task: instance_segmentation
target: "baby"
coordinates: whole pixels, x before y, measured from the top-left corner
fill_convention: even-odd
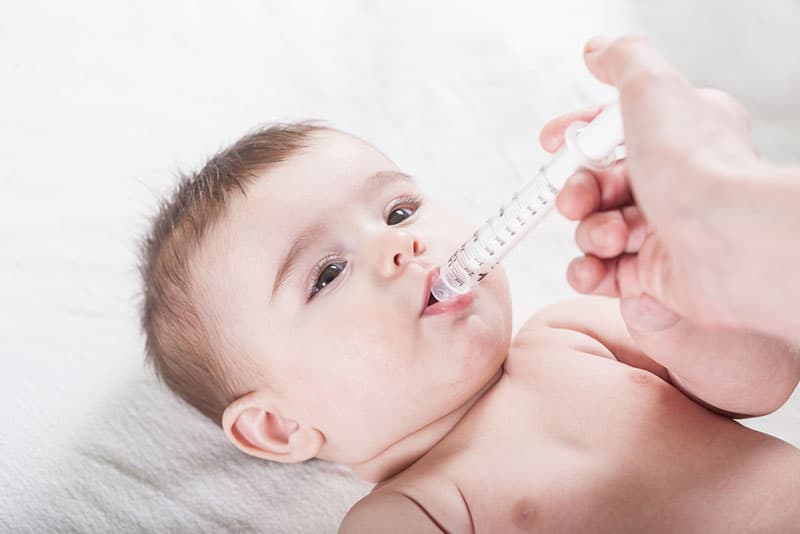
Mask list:
[[[168,387],[222,427],[231,442],[247,454],[278,462],[295,463],[317,458],[348,465],[360,478],[377,483],[371,493],[352,507],[340,527],[342,532],[786,532],[800,525],[800,451],[779,439],[745,428],[730,418],[731,413],[752,415],[772,411],[784,402],[800,376],[797,351],[774,340],[739,332],[708,332],[661,340],[668,351],[728,351],[725,357],[749,367],[743,380],[715,389],[676,368],[663,368],[656,343],[638,344],[628,332],[614,300],[589,297],[549,307],[532,316],[513,339],[509,288],[503,268],[495,268],[467,298],[455,303],[430,302],[429,288],[439,266],[471,230],[426,194],[386,156],[362,140],[333,129],[304,123],[273,126],[250,134],[211,159],[199,173],[184,178],[171,199],[163,205],[142,248],[144,295],[142,318],[148,357]]]

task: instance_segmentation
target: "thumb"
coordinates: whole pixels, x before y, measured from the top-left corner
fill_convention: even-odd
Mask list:
[[[644,333],[664,330],[673,326],[682,318],[673,311],[674,307],[670,305],[672,301],[672,281],[668,254],[660,240],[656,239],[651,235],[643,244],[635,258],[636,278],[638,282],[637,292],[622,292],[620,307],[624,319],[629,328],[635,332]]]
[[[637,255],[637,276],[641,293],[651,296],[654,300],[671,309],[681,309],[676,304],[673,270],[671,265],[669,253],[661,240],[657,238],[655,234],[650,234],[643,243]]]
[[[662,331],[670,328],[680,321],[682,318],[650,296],[645,294],[639,296],[622,298],[619,303],[622,316],[628,328],[635,334],[642,334]]]
[[[668,74],[680,76],[676,70],[669,64],[663,56],[652,47],[646,38],[638,36],[626,36],[612,41],[604,37],[594,37],[587,42],[584,49],[585,61],[588,69],[598,80],[616,87],[622,91],[624,86],[630,82],[643,77],[656,76]]]

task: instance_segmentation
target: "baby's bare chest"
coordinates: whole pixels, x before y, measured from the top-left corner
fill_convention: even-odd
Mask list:
[[[633,531],[652,525],[666,510],[659,505],[676,492],[690,491],[703,472],[717,468],[706,461],[706,432],[731,424],[698,407],[656,376],[604,359],[581,361],[577,355],[561,354],[559,363],[544,361],[536,372],[524,377],[506,376],[430,454],[407,474],[404,491],[412,495],[450,531],[504,532]]]

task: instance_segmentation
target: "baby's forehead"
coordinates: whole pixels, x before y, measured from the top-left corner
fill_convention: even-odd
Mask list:
[[[396,165],[383,154],[370,144],[354,136],[335,130],[320,130],[310,135],[304,148],[298,150],[281,163],[264,170],[248,188],[247,196],[259,201],[261,205],[274,204],[292,209],[299,203],[329,200],[334,193],[352,191],[361,182],[376,172],[387,170],[399,171]]]

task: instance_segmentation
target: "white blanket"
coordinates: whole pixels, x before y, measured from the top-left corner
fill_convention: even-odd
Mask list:
[[[0,7],[0,281],[0,353],[4,365],[0,393],[0,532],[334,532],[345,511],[371,487],[338,467],[320,462],[288,467],[247,458],[226,442],[221,432],[163,390],[142,365],[142,342],[137,326],[138,283],[135,248],[160,195],[171,188],[175,169],[198,167],[208,155],[257,124],[276,119],[323,118],[376,144],[467,220],[477,225],[535,170],[543,155],[537,144],[538,128],[552,115],[609,98],[612,93],[591,80],[581,67],[580,49],[588,35],[636,30],[650,34],[696,81],[737,93],[753,111],[755,135],[763,154],[783,162],[800,153],[800,141],[794,132],[800,108],[791,87],[800,87],[795,36],[800,20],[796,1],[722,3],[673,2],[663,6],[633,1],[553,3],[552,7],[522,2],[462,3],[264,2],[149,2],[46,3],[16,2]],[[508,258],[517,328],[535,309],[571,294],[564,281],[565,264],[575,254],[571,224],[554,217]],[[800,445],[800,408],[796,404],[753,424]]]

